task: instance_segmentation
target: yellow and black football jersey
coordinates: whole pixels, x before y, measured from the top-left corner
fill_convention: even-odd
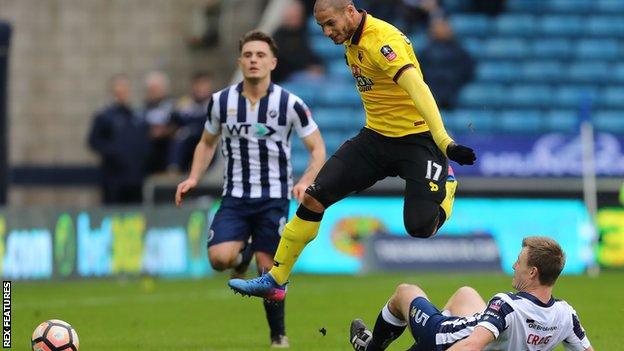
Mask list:
[[[411,98],[406,91],[395,83],[406,69],[413,68],[417,69],[421,80],[422,76],[417,59],[409,39],[394,26],[363,12],[362,20],[352,38],[345,43],[346,59],[354,77],[363,102],[366,113],[366,127],[388,137],[398,137],[428,131],[429,128],[417,110]]]

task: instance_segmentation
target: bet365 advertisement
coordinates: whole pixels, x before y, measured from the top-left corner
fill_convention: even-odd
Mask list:
[[[595,260],[591,226],[587,212],[581,201],[565,200],[527,200],[457,199],[451,219],[432,240],[408,238],[403,226],[403,200],[399,198],[376,198],[352,197],[335,204],[326,212],[317,238],[308,245],[298,260],[294,271],[319,274],[354,274],[373,269],[416,269],[439,270],[458,268],[489,269],[495,268],[509,272],[520,250],[522,238],[529,235],[544,235],[552,237],[561,244],[567,255],[565,273],[574,274],[583,272],[589,263]],[[52,209],[0,210],[0,272],[5,279],[87,278],[91,277],[148,275],[182,277],[202,277],[212,274],[206,255],[207,234],[214,209],[178,209],[169,207],[147,209],[136,208],[116,209],[92,209],[81,211],[66,211]],[[599,216],[598,223],[601,227],[602,241],[597,252],[601,264],[623,265],[624,249],[624,210],[614,209]],[[295,213],[296,205],[293,201],[290,214]]]
[[[157,208],[147,211],[137,209],[70,211],[61,211],[49,209],[0,211],[0,270],[3,277],[9,279],[33,279],[91,277],[144,274],[170,276],[203,276],[210,273],[205,247],[209,211],[195,210],[179,210],[171,208]]]

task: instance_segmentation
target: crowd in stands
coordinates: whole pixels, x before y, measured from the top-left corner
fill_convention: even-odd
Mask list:
[[[398,25],[406,34],[428,30],[429,38],[425,46],[417,52],[423,74],[441,108],[448,110],[453,109],[461,88],[471,80],[474,74],[474,62],[470,55],[455,38],[450,23],[446,20],[443,2],[436,0],[401,0],[398,5],[396,0],[365,0],[357,2],[374,16]],[[322,59],[312,50],[306,24],[307,19],[312,15],[314,0],[292,0],[285,9],[282,24],[273,36],[279,48],[278,59],[279,63],[273,75],[274,82],[306,82],[313,85],[320,80],[325,72]],[[468,5],[470,10],[483,12],[493,16],[503,10],[504,0],[470,0]]]
[[[100,157],[102,199],[105,204],[117,204],[140,203],[142,199],[142,186],[146,176],[164,172],[188,172],[191,163],[194,149],[201,136],[205,119],[205,115],[212,91],[211,75],[206,72],[197,72],[191,77],[190,92],[176,101],[170,96],[170,84],[168,76],[164,73],[155,71],[148,74],[145,79],[145,96],[143,105],[139,107],[132,106],[131,83],[128,77],[122,74],[114,76],[108,85],[113,99],[109,104],[95,114],[88,138],[89,145]]]

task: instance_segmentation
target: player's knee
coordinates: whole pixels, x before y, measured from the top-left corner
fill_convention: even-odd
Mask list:
[[[423,295],[423,291],[418,286],[411,284],[403,283],[398,285],[395,291],[394,296],[395,296],[399,298],[404,298],[406,297],[415,298]]]
[[[404,212],[404,224],[407,232],[410,236],[418,238],[428,238],[436,233],[439,217],[439,205],[432,201],[410,199],[406,201]]]
[[[408,234],[413,237],[418,238],[428,238],[432,236],[436,233],[437,225],[437,218],[433,218],[426,222],[418,221],[414,220],[405,222],[405,227]]]
[[[424,291],[415,285],[403,283],[403,284],[398,285],[394,293],[390,299],[388,303],[388,307],[392,314],[396,316],[400,316],[402,310],[406,308],[415,298],[420,297],[426,297]]]
[[[312,211],[321,213],[327,208],[322,204],[327,202],[325,200],[327,197],[323,189],[316,183],[312,183],[306,190],[303,198],[302,205]]]
[[[480,296],[478,292],[473,288],[469,286],[462,286],[456,291],[455,295],[461,297],[467,297]]]
[[[215,259],[209,259],[211,266],[215,271],[219,271],[220,272],[225,270],[229,268],[229,266],[227,262],[222,261]]]
[[[213,269],[220,272],[225,270],[229,268],[231,268],[231,264],[227,258],[222,255],[214,254],[210,254],[210,252],[208,256],[210,264]]]

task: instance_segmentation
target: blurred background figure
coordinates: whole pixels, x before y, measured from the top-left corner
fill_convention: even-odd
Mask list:
[[[475,67],[475,63],[470,55],[455,38],[451,27],[448,21],[442,18],[432,20],[429,30],[429,41],[418,57],[425,80],[429,86],[440,108],[449,110],[455,108],[456,103],[461,88],[471,80],[473,76]]]
[[[110,89],[113,96],[113,102],[96,113],[88,139],[89,145],[101,158],[100,163],[102,196],[103,204],[133,204],[142,202],[142,188],[146,167],[146,159],[148,152],[147,127],[135,112],[130,103],[131,93],[130,83],[128,77],[122,73],[111,78],[110,83]]]
[[[506,0],[471,0],[471,10],[478,13],[482,13],[491,16],[495,16],[501,13],[505,10]],[[612,1],[618,1],[614,0]]]
[[[176,128],[169,150],[169,163],[167,169],[168,171],[183,172],[188,172],[193,156],[194,150],[201,137],[204,127],[208,105],[212,94],[212,76],[209,72],[203,71],[197,71],[191,78],[191,90],[190,94],[179,99],[172,116],[172,123]]]
[[[291,0],[288,4],[283,13],[283,18],[282,23],[273,36],[278,48],[278,63],[277,67],[272,74],[272,80],[278,83],[287,80],[300,80],[304,81],[317,80],[323,76],[324,70],[321,59],[311,50],[307,33],[306,26],[305,8],[302,2],[298,0]]]
[[[144,108],[142,112],[142,117],[149,127],[150,149],[150,154],[148,158],[148,170],[149,174],[157,173],[165,171],[167,167],[167,163],[168,151],[174,131],[171,119],[171,115],[173,111],[173,103],[169,97],[170,87],[170,82],[168,77],[164,72],[154,71],[147,74],[145,79],[146,97]]]
[[[437,0],[401,0],[400,9],[403,19],[405,23],[403,30],[406,32],[416,31],[427,28],[431,19],[440,18],[444,16],[443,10]]]
[[[191,22],[192,26],[192,32],[187,40],[189,47],[196,49],[205,48],[209,48],[217,46],[219,41],[219,17],[221,10],[221,2],[217,1],[213,1],[203,6],[203,10],[195,12]]]
[[[383,20],[389,22],[394,23],[396,19],[397,15],[396,0],[366,0],[361,3],[363,3],[363,8],[367,10],[372,16]]]

